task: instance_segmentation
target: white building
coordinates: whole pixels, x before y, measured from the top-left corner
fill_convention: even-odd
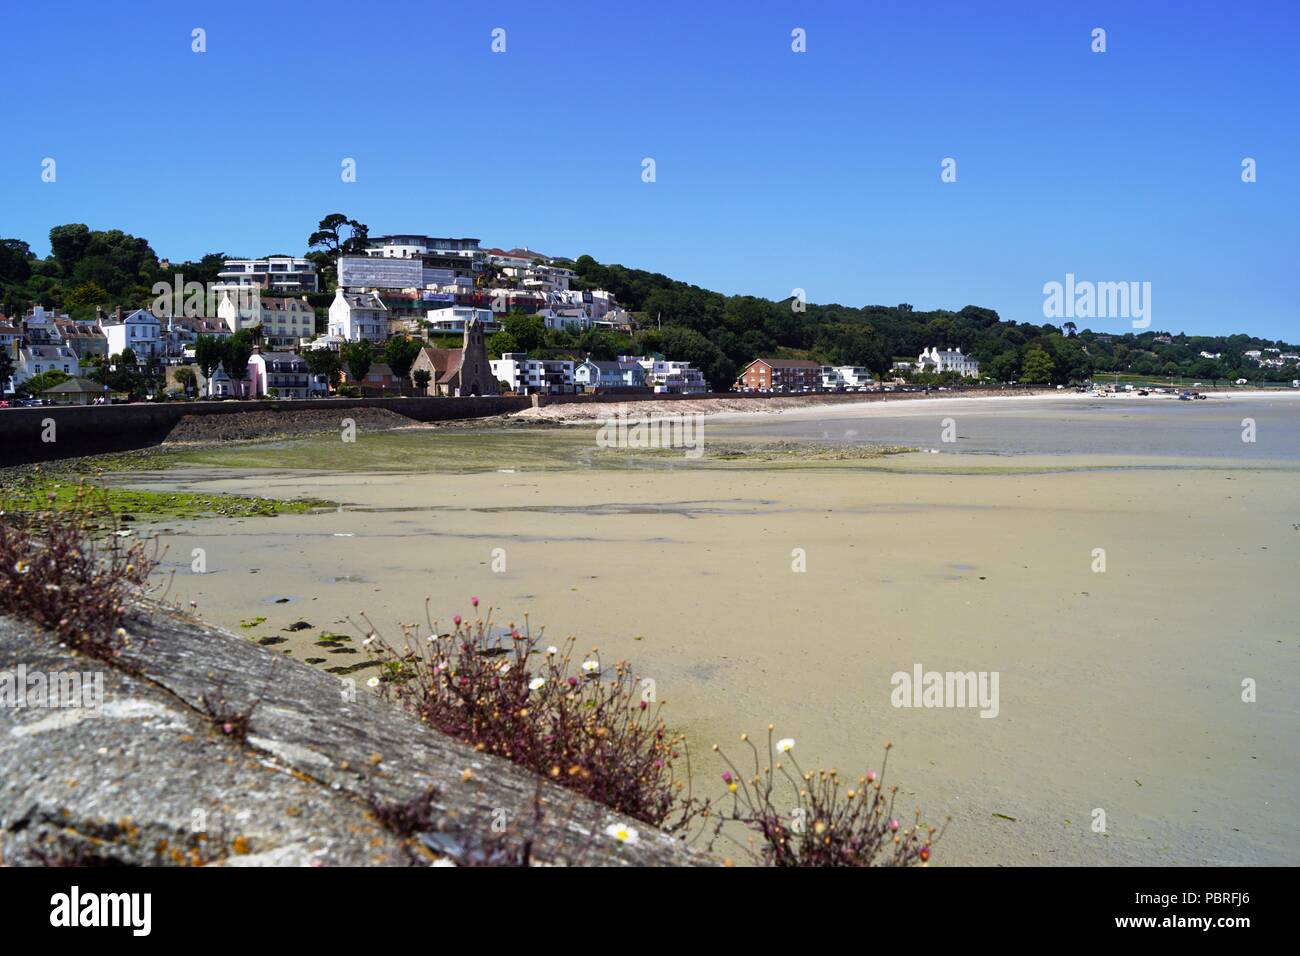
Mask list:
[[[413,234],[393,234],[368,238],[364,246],[367,256],[395,258],[411,258],[431,254],[450,254],[471,255],[480,251],[480,240],[476,238],[433,237]]]
[[[569,394],[575,392],[575,363],[569,360],[529,359],[526,353],[506,353],[498,360],[492,360],[490,364],[494,377],[500,382],[505,382],[509,388],[517,394]]]
[[[376,292],[364,293],[346,292],[340,287],[329,309],[328,334],[350,342],[366,339],[375,342],[383,342],[388,336],[387,309]]]
[[[593,323],[589,313],[585,310],[580,308],[541,309],[537,314],[543,318],[546,328],[550,329],[573,330],[584,330],[592,327]]]
[[[229,292],[224,292],[216,313],[232,332],[260,326],[265,341],[273,347],[291,347],[313,337],[315,332],[315,314],[305,297],[244,296],[236,294],[233,300]]]
[[[238,285],[257,285],[269,291],[282,294],[318,291],[318,276],[315,264],[307,259],[287,257],[269,257],[264,259],[242,260],[225,260],[224,265],[218,276],[221,284]]]
[[[24,333],[28,344],[49,345],[62,344],[62,337],[57,324],[72,321],[70,316],[53,311],[48,311],[41,306],[36,306],[23,320]]]
[[[313,385],[306,361],[297,354],[289,352],[262,352],[255,346],[248,365],[248,378],[253,396],[272,396],[280,398],[310,398]]]
[[[645,371],[639,363],[632,361],[602,361],[589,359],[574,366],[574,384],[583,391],[593,391],[598,388],[610,389],[615,388],[639,388],[645,386]]]
[[[659,360],[638,356],[619,356],[619,362],[636,362],[645,370],[645,384],[652,387],[656,393],[706,393],[710,388],[701,370],[692,367],[689,362],[670,360]]]
[[[869,369],[864,367],[846,366],[821,366],[822,385],[824,389],[836,391],[845,390],[854,390],[868,388],[874,385],[874,380]]]
[[[468,321],[474,320],[479,322],[485,332],[499,331],[502,327],[491,310],[465,306],[450,306],[441,308],[427,310],[426,319],[430,331],[445,332],[463,332]]]
[[[123,310],[118,308],[113,318],[103,320],[100,324],[106,338],[109,356],[118,355],[128,348],[132,350],[138,360],[160,358],[164,352],[164,342],[160,320],[148,310],[140,309],[124,315]]]
[[[917,370],[923,372],[941,373],[946,372],[956,372],[965,377],[977,377],[979,373],[979,364],[975,359],[962,353],[960,348],[953,350],[932,347],[922,352],[917,361]]]
[[[70,347],[59,345],[31,345],[20,348],[12,382],[14,389],[32,377],[51,371],[59,371],[73,377],[81,376],[82,372],[79,360],[75,352]]]

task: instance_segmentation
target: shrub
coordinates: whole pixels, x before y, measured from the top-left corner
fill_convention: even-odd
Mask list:
[[[376,682],[382,694],[410,709],[431,726],[482,751],[501,756],[626,815],[674,833],[708,814],[708,804],[691,796],[688,752],[685,737],[668,732],[658,705],[637,692],[639,683],[627,663],[605,667],[595,650],[574,669],[572,637],[559,646],[541,647],[542,631],[533,636],[526,620],[522,632],[512,625],[503,633],[493,627],[490,614],[471,623],[455,616],[452,631],[443,634],[427,614],[428,634],[419,625],[403,625],[403,647],[395,648],[382,639],[367,619],[366,648],[382,664]]]
[[[105,501],[84,484],[79,484],[70,502],[61,502],[59,510],[21,511],[0,500],[0,607],[56,634],[71,647],[108,662],[119,656],[127,638],[122,628],[129,600],[143,594],[156,560],[141,541],[124,542],[128,532],[118,531]],[[51,491],[48,496],[52,503],[58,496]]]
[[[742,824],[762,837],[761,858],[768,865],[784,867],[821,867],[906,866],[927,863],[942,832],[922,824],[919,809],[912,824],[904,825],[895,815],[896,788],[882,789],[890,744],[886,744],[880,775],[869,770],[852,786],[846,784],[834,769],[803,772],[793,755],[794,740],[773,741],[773,727],[768,727],[768,754],[779,754],[781,758],[762,767],[758,750],[746,734],[741,737],[753,754],[754,770],[747,778],[717,746],[713,747],[730,769],[722,775],[733,801],[730,810],[720,813],[719,827],[728,819]],[[785,816],[777,808],[778,775],[791,793],[794,806]]]
[[[253,713],[261,702],[260,698],[239,706],[226,699],[225,688],[227,677],[223,677],[218,681],[214,692],[202,694],[201,701],[204,712],[218,732],[241,743],[245,743],[252,728],[252,719]]]

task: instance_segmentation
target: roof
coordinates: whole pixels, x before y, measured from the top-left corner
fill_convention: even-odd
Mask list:
[[[41,394],[79,394],[88,393],[101,394],[110,391],[105,385],[84,378],[74,377],[60,384],[44,390]]]
[[[810,360],[800,360],[760,358],[753,361],[756,362],[761,362],[775,369],[816,369],[820,370],[820,364]]]
[[[353,293],[341,292],[342,297],[350,308],[386,310],[386,307],[378,296],[370,293]]]
[[[276,297],[260,296],[259,301],[263,309],[269,309],[273,311],[311,310],[310,306],[300,298],[294,297]]]
[[[447,349],[432,347],[425,347],[420,350],[427,358],[434,371],[438,374],[438,381],[445,374],[451,374],[459,370],[462,362],[463,354],[463,349]]]
[[[74,357],[66,353],[71,352],[66,346],[56,345],[45,345],[30,345],[23,348],[22,351],[32,358],[47,359],[55,358],[62,359]]]
[[[218,318],[190,317],[172,317],[171,321],[173,326],[204,334],[232,334],[230,329],[223,320]]]

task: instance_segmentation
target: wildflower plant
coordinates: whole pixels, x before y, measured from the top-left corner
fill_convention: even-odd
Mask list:
[[[49,492],[49,510],[18,509],[0,498],[0,610],[24,617],[79,651],[109,662],[119,657],[128,638],[123,626],[129,602],[145,593],[157,556],[142,540],[125,541],[130,533],[117,527],[101,491],[79,483],[69,501]]]
[[[719,807],[715,835],[726,835],[721,826],[729,821],[738,822],[761,837],[760,858],[767,865],[786,867],[843,867],[924,865],[929,861],[942,831],[922,823],[919,809],[910,825],[902,823],[894,811],[898,787],[884,788],[884,774],[891,745],[887,743],[880,773],[869,770],[854,783],[843,780],[834,769],[804,772],[794,756],[795,739],[773,740],[774,728],[769,725],[766,762],[747,734],[741,737],[752,753],[753,771],[744,774],[716,744],[714,748],[729,769],[721,776],[730,796],[730,807]],[[784,814],[779,807],[792,807]]]
[[[378,693],[410,710],[431,726],[482,751],[500,756],[630,817],[670,832],[681,832],[709,815],[708,803],[692,795],[686,737],[669,731],[661,714],[662,703],[650,702],[637,694],[638,682],[628,663],[605,664],[594,649],[575,666],[574,637],[556,646],[543,645],[544,628],[533,634],[526,616],[521,630],[512,624],[503,630],[492,625],[492,610],[470,622],[456,615],[448,632],[430,618],[426,599],[426,626],[403,624],[401,645],[390,645],[366,619],[364,647],[380,664]]]

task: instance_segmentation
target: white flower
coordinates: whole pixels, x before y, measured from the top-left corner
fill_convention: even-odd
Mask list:
[[[598,661],[594,660],[587,660],[582,663],[582,671],[589,673],[594,673],[599,671],[600,665]]]
[[[498,669],[500,673],[504,674],[510,670],[511,666],[511,662],[507,660],[502,662],[498,665]]]
[[[795,745],[795,740],[792,738],[785,738],[778,741],[775,746],[778,752],[787,753],[791,751]]]
[[[377,635],[372,633],[365,638],[362,642],[363,646],[367,646],[371,644],[376,639]]]
[[[367,686],[373,688],[377,688],[380,684],[380,679],[377,677],[371,677],[367,682]]]
[[[529,688],[532,692],[538,690],[545,685],[546,679],[542,677],[536,677],[529,682]]]
[[[605,831],[607,835],[621,843],[632,844],[636,844],[639,839],[639,834],[637,830],[629,826],[618,824],[612,824],[606,827]]]
[[[549,656],[553,656],[558,654],[558,648],[552,645],[547,648],[546,654]]]

